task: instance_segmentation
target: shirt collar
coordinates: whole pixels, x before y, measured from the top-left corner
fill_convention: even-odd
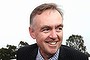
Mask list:
[[[59,52],[59,48],[56,53],[55,52],[54,56],[47,60],[58,60]],[[36,59],[37,60],[44,60],[44,59],[40,53],[39,49],[38,48],[38,53]]]

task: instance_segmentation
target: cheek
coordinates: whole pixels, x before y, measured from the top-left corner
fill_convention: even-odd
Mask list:
[[[44,48],[46,47],[44,47],[45,45],[45,40],[46,40],[48,36],[45,34],[43,34],[39,33],[36,38],[36,41],[39,47]]]
[[[36,40],[41,42],[46,40],[46,39],[48,36],[49,35],[41,32],[40,32],[36,34]]]
[[[63,36],[63,32],[64,31],[60,32],[60,36]]]
[[[58,35],[59,39],[62,40],[63,38],[63,32],[60,32]]]

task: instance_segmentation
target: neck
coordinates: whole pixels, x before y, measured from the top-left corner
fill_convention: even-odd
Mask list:
[[[47,60],[53,56],[55,54],[51,54],[41,51],[40,52],[40,53],[45,60]]]

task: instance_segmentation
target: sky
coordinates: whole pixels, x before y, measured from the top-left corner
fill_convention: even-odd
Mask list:
[[[0,48],[3,47],[4,47],[8,44],[18,46],[19,42],[22,41],[29,42],[27,43],[31,44],[35,43],[35,40],[32,39],[29,34],[29,17],[32,10],[37,6],[43,3],[54,3],[58,4],[63,11],[64,15],[64,33],[63,44],[65,44],[67,38],[68,40],[69,36],[73,35],[71,34],[79,35],[83,36],[83,39],[88,52],[90,53],[90,27],[89,28],[90,24],[90,0],[31,0],[33,1],[29,0],[0,0]]]

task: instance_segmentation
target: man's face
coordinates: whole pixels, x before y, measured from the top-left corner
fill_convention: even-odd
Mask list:
[[[32,37],[37,40],[36,41],[40,49],[40,52],[43,54],[55,54],[58,49],[61,45],[63,37],[63,29],[62,31],[63,25],[63,21],[61,16],[59,12],[55,10],[46,10],[46,11],[39,15],[36,15],[34,18],[33,24],[34,26],[33,25],[34,30],[32,29],[31,28],[32,32],[29,33],[34,36]]]

